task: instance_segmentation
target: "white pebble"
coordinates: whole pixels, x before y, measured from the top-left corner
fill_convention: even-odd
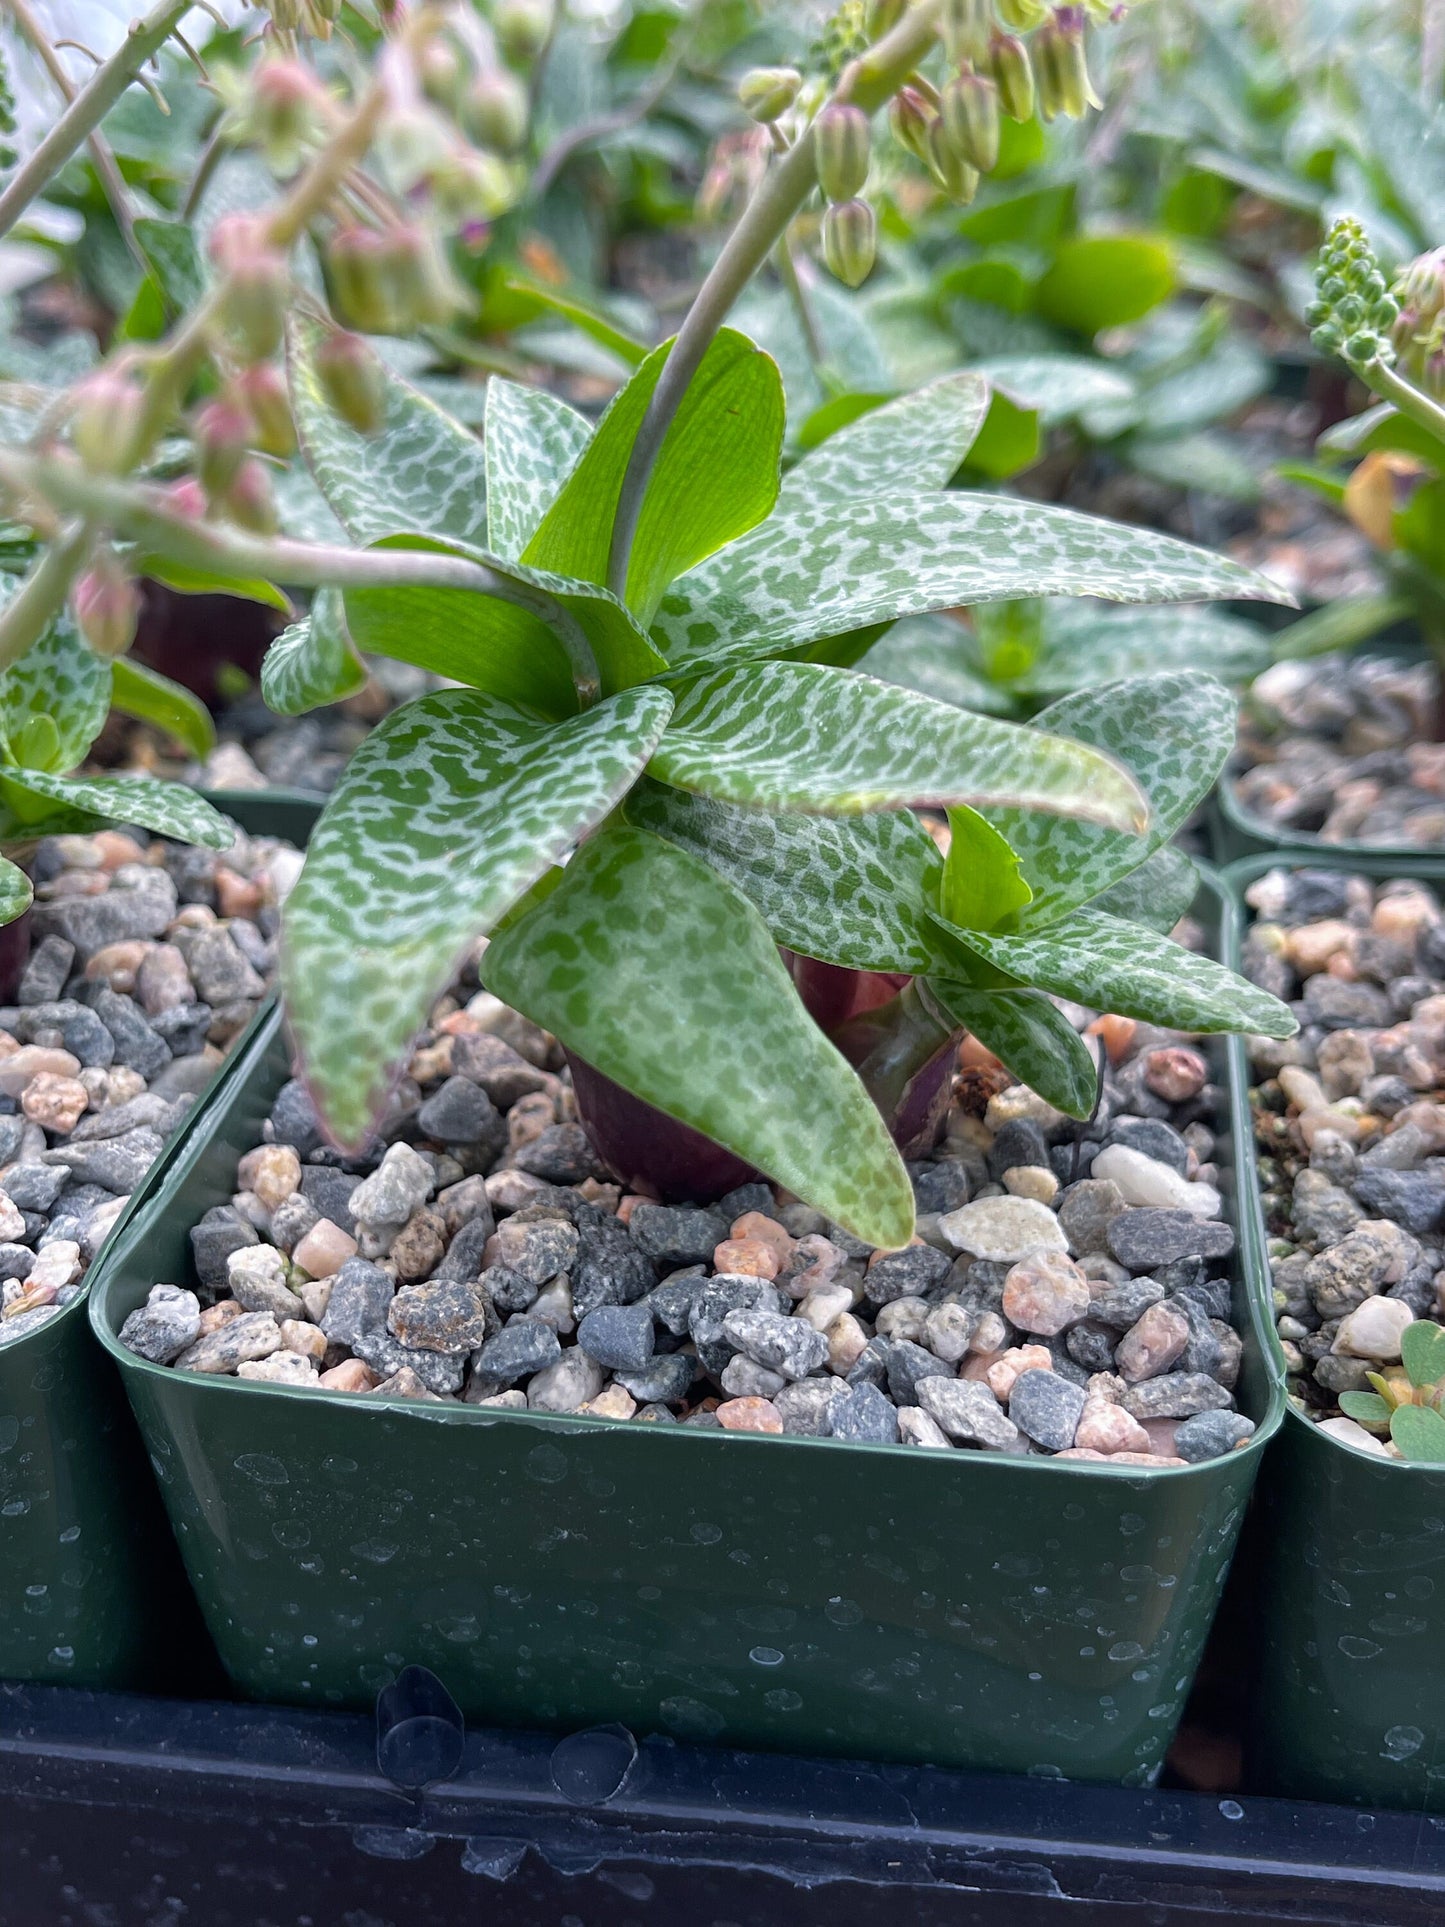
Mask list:
[[[1203,1220],[1219,1217],[1223,1198],[1214,1186],[1199,1182],[1191,1182],[1165,1164],[1124,1145],[1111,1145],[1096,1155],[1091,1170],[1092,1178],[1109,1180],[1115,1183],[1128,1205],[1183,1210]]]

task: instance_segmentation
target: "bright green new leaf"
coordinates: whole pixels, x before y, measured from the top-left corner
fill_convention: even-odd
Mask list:
[[[1176,286],[1176,267],[1172,250],[1163,239],[1139,235],[1101,235],[1073,237],[1061,243],[1049,268],[1035,290],[1035,308],[1050,324],[1091,336],[1104,329],[1136,321],[1164,301]]]
[[[127,655],[112,662],[111,707],[167,733],[198,758],[203,760],[215,746],[215,727],[207,708],[190,691]]]
[[[1090,901],[1091,909],[1141,924],[1167,937],[1193,904],[1199,888],[1198,870],[1187,854],[1173,844],[1164,844],[1144,862]]]
[[[164,836],[221,850],[229,849],[235,840],[236,826],[195,791],[187,786],[148,777],[111,776],[72,778],[27,768],[6,770],[0,776],[8,798],[16,790],[68,809],[146,828]]]
[[[134,220],[134,235],[150,265],[151,271],[170,317],[188,313],[197,305],[205,293],[207,277],[200,258],[193,226],[187,222],[142,216]]]
[[[1049,505],[971,492],[934,492],[825,503],[792,501],[747,535],[681,578],[664,599],[653,629],[674,668],[775,655],[869,623],[936,609],[1036,595],[1091,595],[1118,602],[1179,601],[1239,597],[1289,603],[1289,593],[1251,569],[1153,530],[1125,526]]]
[[[0,926],[12,923],[30,907],[33,897],[33,890],[29,877],[16,865],[0,857]]]
[[[930,988],[956,1022],[969,1031],[1002,1061],[1015,1078],[1066,1115],[1082,1119],[1091,1115],[1098,1096],[1098,1072],[1083,1040],[1049,998],[1035,991],[985,991],[937,977],[930,979]]]
[[[1401,1359],[1411,1383],[1417,1387],[1431,1386],[1445,1380],[1445,1329],[1431,1320],[1417,1320],[1404,1328],[1401,1339]]]
[[[487,481],[488,546],[494,554],[511,561],[519,559],[587,447],[593,430],[585,418],[562,401],[541,390],[493,377],[487,386],[484,440]]]
[[[913,1232],[912,1188],[887,1128],[858,1078],[805,1012],[761,915],[710,867],[665,839],[617,825],[584,844],[547,902],[494,940],[483,963],[487,988],[555,1034],[581,1058],[649,1103],[715,1140],[866,1241],[886,1248],[905,1245]]]
[[[996,929],[1032,902],[1032,890],[1020,870],[1020,858],[988,820],[970,807],[960,806],[947,811],[951,835],[938,904],[945,919],[961,929]]]
[[[972,364],[976,372],[984,376],[996,391],[1002,390],[1020,408],[1035,411],[1047,425],[1053,425],[1081,417],[1097,406],[1129,407],[1137,396],[1137,385],[1126,372],[1089,356],[1036,353],[989,356]]]
[[[1347,1392],[1340,1393],[1338,1401],[1342,1412],[1359,1423],[1371,1427],[1388,1428],[1392,1408],[1380,1394],[1372,1392]]]
[[[1406,453],[1433,465],[1441,461],[1441,443],[1429,430],[1388,403],[1380,403],[1359,414],[1334,424],[1318,437],[1315,446],[1318,453],[1358,458],[1375,451],[1390,451]]]
[[[1018,403],[1001,385],[991,387],[991,402],[986,418],[968,454],[966,469],[968,475],[994,482],[1005,481],[1031,467],[1039,458],[1043,445],[1042,418],[1036,409]]]
[[[1413,1405],[1397,1407],[1390,1418],[1390,1435],[1405,1459],[1413,1463],[1445,1464],[1445,1417],[1432,1408]]]
[[[966,457],[989,409],[988,385],[974,373],[953,374],[871,411],[833,434],[803,458],[784,479],[777,502],[781,511],[795,501],[818,503],[876,496],[888,489],[944,489]]]
[[[363,436],[332,409],[316,367],[316,352],[328,331],[324,325],[304,316],[293,321],[288,355],[294,416],[303,455],[331,507],[354,541],[365,545],[387,535],[418,532],[485,543],[487,527],[485,458],[481,442],[420,392],[388,370],[371,349],[366,349],[384,396],[384,421],[375,433]]]
[[[476,690],[448,690],[420,698],[395,711],[359,746],[314,832],[303,871],[282,916],[281,976],[287,1008],[307,1079],[332,1133],[346,1145],[362,1142],[411,1039],[462,958],[528,888],[610,811],[634,781],[670,714],[669,694],[656,687],[630,691],[552,726]]]
[[[1074,913],[1057,926],[1031,934],[953,933],[990,964],[1021,982],[1093,1008],[1176,1029],[1201,1032],[1238,1031],[1275,1038],[1289,1037],[1299,1029],[1296,1019],[1283,1003],[1211,960],[1138,926],[1088,908]]]
[[[63,773],[81,764],[104,723],[111,701],[112,666],[90,650],[66,610],[57,617],[24,656],[0,673],[0,734],[22,764],[35,757],[22,754],[22,738],[29,731],[28,744],[35,745],[34,724],[48,721],[54,736],[44,744],[48,752],[35,759],[37,767]]]
[[[353,695],[365,685],[367,673],[356,653],[347,629],[342,594],[333,588],[318,589],[308,614],[279,635],[269,646],[261,664],[261,690],[268,708],[280,715],[297,716]]]
[[[541,308],[569,322],[583,334],[613,354],[627,366],[637,367],[649,353],[647,345],[621,328],[604,314],[595,304],[542,287],[533,282],[516,279],[509,283],[509,291],[527,296]]]
[[[1035,897],[1022,921],[1033,930],[1116,883],[1170,838],[1213,785],[1234,744],[1236,709],[1233,694],[1207,674],[1174,672],[1076,692],[1039,712],[1035,726],[1103,750],[1132,770],[1150,804],[1149,824],[1144,837],[1123,835],[1100,825],[1057,821],[1026,810],[984,807],[989,820],[1018,854]]]
[[[744,893],[760,911],[778,945],[823,961],[860,970],[919,973],[931,968],[939,945],[924,913],[937,898],[942,862],[935,844],[916,817],[904,810],[850,817],[773,813],[727,804],[644,779],[628,797],[624,813],[635,826],[664,837],[701,858]]]
[[[764,663],[719,671],[680,687],[672,723],[649,767],[649,774],[678,788],[762,809],[844,815],[921,803],[1014,803],[1023,808],[1064,811],[1126,828],[1143,829],[1148,809],[1132,777],[1099,751],[1042,732],[965,712],[870,677],[805,663]]]
[[[737,331],[725,328],[713,341],[672,422],[649,481],[631,552],[625,600],[648,624],[663,593],[675,578],[761,522],[776,502],[784,418],[782,386],[775,364]],[[523,554],[531,566],[596,583],[605,583],[614,521],[629,454],[670,347],[655,349],[608,408],[584,454]]]
[[[289,619],[294,615],[293,605],[281,589],[260,578],[230,574],[219,568],[202,569],[159,555],[146,553],[141,548],[132,558],[133,565],[139,573],[183,594],[222,594],[258,603],[276,610]]]
[[[522,603],[464,588],[409,585],[346,590],[345,603],[348,625],[356,645],[365,652],[388,655],[486,690],[502,699],[555,715],[570,714],[578,705],[568,655],[553,623]],[[628,611],[603,588],[511,562],[459,540],[418,537],[389,538],[378,547],[427,549],[459,556],[490,568],[526,600],[552,599],[561,606],[561,619],[575,624],[597,664],[604,693],[609,694],[664,673],[667,666]]]

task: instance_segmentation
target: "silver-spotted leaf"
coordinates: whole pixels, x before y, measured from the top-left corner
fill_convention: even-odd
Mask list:
[[[1020,982],[1091,1007],[1175,1029],[1208,1033],[1236,1031],[1283,1039],[1296,1033],[1298,1023],[1284,1004],[1219,964],[1138,925],[1085,908],[1055,926],[1030,934],[956,932],[975,953]]]
[[[33,898],[33,889],[29,877],[18,866],[6,859],[0,858],[0,926],[12,923],[29,908]]]
[[[1032,809],[1068,811],[1125,827],[1143,828],[1146,806],[1131,776],[1095,749],[1038,731],[972,714],[867,676],[807,663],[761,663],[717,671],[680,687],[672,723],[649,767],[649,774],[676,787],[765,810],[843,815],[926,802],[940,804],[1012,801]]]
[[[510,560],[519,559],[589,443],[593,429],[584,416],[545,391],[493,377],[487,387],[484,439],[487,480],[487,544],[494,554]]]
[[[527,889],[613,808],[643,766],[671,710],[668,692],[655,687],[626,692],[563,722],[549,725],[476,690],[447,690],[417,699],[391,714],[357,749],[311,838],[305,866],[284,911],[280,969],[286,1008],[306,1076],[330,1130],[343,1144],[362,1142],[413,1035],[461,959]]]
[[[1274,659],[1270,639],[1259,625],[1200,607],[1102,608],[1088,602],[1056,601],[1045,608],[1041,647],[1022,674],[1010,679],[1010,688],[1033,696],[1054,696],[1106,682],[1168,670],[1205,667],[1221,681],[1237,686],[1261,672]]]
[[[296,716],[341,700],[365,686],[366,671],[354,649],[346,624],[342,593],[329,587],[316,591],[309,614],[283,631],[268,647],[261,666],[262,695],[269,709],[284,716]]]
[[[836,432],[808,454],[787,474],[779,493],[779,510],[796,501],[818,503],[862,497],[872,498],[888,489],[943,489],[961,465],[988,411],[988,384],[978,374],[951,374],[866,414]]]
[[[1037,713],[1035,726],[1102,749],[1133,772],[1150,803],[1149,823],[1144,837],[1124,835],[1098,824],[1065,822],[1028,810],[983,806],[985,815],[1018,854],[1034,898],[1019,920],[1029,930],[1045,925],[1119,881],[1172,836],[1213,785],[1234,744],[1236,720],[1235,698],[1222,684],[1199,672],[1173,672],[1076,692]]]
[[[713,341],[672,422],[650,478],[630,556],[625,600],[648,623],[665,589],[676,577],[760,523],[776,503],[784,412],[782,388],[776,365],[743,335],[725,328]],[[523,559],[536,567],[598,583],[606,582],[613,527],[627,460],[671,343],[652,352],[607,410],[585,452],[526,549]]]
[[[1199,873],[1191,858],[1175,845],[1167,844],[1154,852],[1147,860],[1090,901],[1090,908],[1117,917],[1141,923],[1166,937],[1192,906],[1199,889]]]
[[[112,671],[110,663],[97,656],[84,642],[68,612],[60,614],[20,659],[0,673],[0,733],[23,762],[21,738],[38,719],[47,719],[55,726],[53,743],[47,738],[49,753],[41,767],[62,773],[81,764],[104,723],[111,700]]]
[[[1002,1061],[1015,1078],[1066,1115],[1082,1119],[1092,1114],[1097,1098],[1097,1070],[1085,1042],[1047,996],[1035,991],[986,991],[935,976],[929,986],[950,1015]]]
[[[485,542],[487,526],[485,457],[481,441],[413,387],[389,371],[372,349],[366,348],[386,402],[382,424],[372,435],[361,434],[332,409],[316,367],[316,351],[329,331],[325,324],[302,316],[294,321],[289,336],[290,383],[297,431],[303,455],[333,511],[355,542],[368,543],[390,534],[419,532]]]
[[[1050,505],[972,492],[916,493],[842,502],[795,500],[676,582],[661,603],[653,628],[673,667],[711,664],[774,655],[878,621],[960,605],[1038,595],[1088,595],[1121,602],[1182,601],[1232,597],[1290,602],[1289,593],[1247,567],[1153,530],[1125,526]]]
[[[492,941],[483,966],[488,989],[557,1035],[585,1061],[661,1110],[717,1141],[868,1242],[889,1247],[907,1244],[913,1229],[913,1199],[906,1173],[885,1124],[853,1071],[807,1015],[759,911],[708,865],[665,839],[629,827],[613,826],[583,846],[546,902]]]
[[[624,813],[634,825],[669,839],[702,859],[744,893],[759,910],[777,943],[806,956],[853,969],[916,973],[929,969],[938,945],[924,913],[936,899],[942,863],[936,845],[916,817],[906,811],[879,812],[857,817],[781,814],[741,807],[644,779],[628,797]]]
[[[219,850],[229,849],[236,838],[236,826],[194,790],[181,784],[143,776],[64,777],[48,772],[26,768],[5,770],[4,783],[60,807],[123,824],[133,824],[180,841],[200,844]]]

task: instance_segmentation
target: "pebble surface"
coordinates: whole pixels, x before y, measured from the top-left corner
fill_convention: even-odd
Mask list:
[[[13,1005],[0,1008],[0,1349],[45,1325],[79,1294],[85,1273],[127,1201],[255,1011],[272,975],[279,903],[299,872],[301,855],[287,844],[241,835],[225,854],[109,830],[43,839],[29,864],[35,883],[32,949]],[[190,1292],[158,1297],[133,1324],[127,1340],[143,1356],[164,1359],[199,1338],[200,1307]],[[273,1292],[276,1306],[302,1303],[280,1282]]]
[[[1229,1259],[1233,1249],[1213,1166],[1218,1099],[1204,1056],[1175,1034],[1071,1011],[1105,1065],[1104,1099],[1092,1125],[1066,1120],[971,1045],[935,1155],[910,1165],[919,1211],[917,1240],[903,1251],[877,1251],[760,1180],[704,1205],[665,1205],[622,1190],[592,1158],[554,1040],[483,992],[472,978],[435,1008],[372,1152],[354,1160],[328,1149],[300,1083],[282,1087],[259,1146],[241,1161],[236,1194],[193,1228],[194,1281],[158,1284],[121,1333],[136,1351],[183,1369],[363,1396],[397,1397],[780,1436],[1179,1466],[1237,1448],[1255,1429],[1234,1407],[1242,1344],[1230,1321]],[[1097,1159],[1124,1178],[1089,1175]]]
[[[1445,915],[1429,887],[1404,879],[1384,882],[1322,870],[1277,870],[1257,880],[1246,894],[1256,916],[1243,948],[1245,973],[1294,1004],[1303,1028],[1285,1043],[1251,1040],[1252,1091],[1277,1322],[1297,1408],[1361,1449],[1393,1452],[1337,1411],[1341,1392],[1370,1389],[1366,1375],[1399,1361],[1401,1330],[1415,1319],[1445,1316]]]
[[[1436,850],[1445,845],[1445,745],[1434,740],[1441,693],[1435,667],[1379,657],[1342,655],[1275,665],[1254,681],[1244,704],[1232,779],[1238,802],[1278,831],[1315,834],[1328,843],[1355,842]]]

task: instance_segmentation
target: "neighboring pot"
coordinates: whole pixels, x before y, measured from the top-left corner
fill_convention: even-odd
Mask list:
[[[1383,1461],[1332,1439],[1287,1403],[1282,1428],[1265,1458],[1250,1534],[1259,1554],[1262,1591],[1255,1603],[1257,1670],[1253,1716],[1248,1724],[1252,1776],[1262,1792],[1345,1803],[1445,1811],[1445,1676],[1438,1659],[1445,1642],[1445,1468]],[[1416,876],[1445,897],[1445,860],[1376,852],[1344,856],[1331,849],[1328,861],[1307,865],[1384,878]],[[1233,865],[1224,875],[1236,902],[1228,962],[1239,969],[1245,888],[1281,860],[1261,855]],[[1240,1211],[1254,1219],[1260,1242],[1265,1228],[1256,1160],[1242,1156]],[[1274,1329],[1268,1266],[1255,1273],[1263,1294],[1261,1323],[1276,1372],[1285,1364]],[[1246,1097],[1249,1069],[1238,1044]]]
[[[470,1717],[575,1727],[608,1720],[694,1739],[1141,1784],[1157,1775],[1213,1617],[1260,1455],[1279,1423],[1283,1392],[1265,1343],[1258,1239],[1246,1228],[1236,1289],[1247,1343],[1241,1402],[1260,1428],[1244,1449],[1193,1468],[1156,1471],[625,1423],[275,1387],[173,1372],[119,1347],[117,1330],[155,1282],[190,1278],[188,1230],[209,1206],[230,1197],[238,1155],[254,1145],[289,1066],[278,1022],[252,1044],[150,1203],[98,1270],[91,1323],[121,1368],[197,1595],[232,1681],[255,1698],[362,1708],[407,1663],[432,1667]],[[1217,927],[1224,900],[1209,890],[1203,912]]]
[[[118,1379],[90,1333],[82,1295],[31,1335],[0,1350],[0,1678],[118,1688],[149,1682],[174,1685],[180,1652],[177,1629],[194,1617],[185,1582]],[[304,846],[321,802],[258,792],[211,796],[252,835],[281,835]],[[166,1171],[217,1095],[225,1071],[143,1181],[114,1231],[112,1243],[162,1189]]]

